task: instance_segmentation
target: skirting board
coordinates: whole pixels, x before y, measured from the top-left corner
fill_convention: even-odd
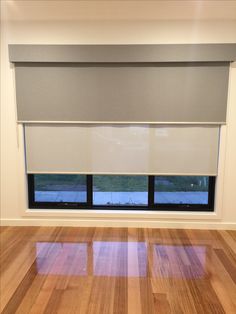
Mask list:
[[[215,229],[232,230],[236,230],[236,223],[220,222],[201,222],[177,221],[173,222],[169,221],[138,220],[123,220],[87,219],[37,219],[0,219],[0,226],[59,226],[82,227],[115,227],[152,228],[163,228],[186,229],[209,229],[213,230]]]

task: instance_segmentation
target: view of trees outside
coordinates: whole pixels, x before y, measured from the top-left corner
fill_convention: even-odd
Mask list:
[[[128,206],[136,206],[134,205],[144,206],[148,205],[148,176],[126,176],[112,175],[108,176],[98,175],[93,175],[93,205],[114,205],[119,206],[123,205]]]
[[[115,192],[143,192],[143,191],[147,192],[148,190],[148,177],[146,176],[134,176],[122,175],[124,176],[118,175],[94,175],[93,178],[93,189],[94,191]]]
[[[34,176],[35,194],[35,202],[70,202],[87,203],[87,179],[86,175],[65,175],[39,174]]]
[[[93,175],[93,205],[140,206],[148,206],[148,176],[106,175]],[[154,187],[154,202],[157,204],[208,204],[208,177],[198,176],[155,176]],[[43,174],[34,176],[35,188],[35,202],[62,202],[87,203],[87,179],[86,175],[61,175]]]
[[[138,192],[147,191],[148,187],[148,176],[143,176],[99,175],[93,175],[93,187],[94,191],[115,192],[129,192],[133,191]],[[39,174],[35,176],[35,191],[86,191],[86,175],[65,175]],[[208,177],[200,176],[155,176],[155,191],[166,192],[183,191],[200,191],[204,192],[208,191]]]
[[[65,175],[59,174],[61,175],[47,174],[38,174],[34,176],[35,191],[86,191],[87,187],[87,179],[86,175]]]
[[[208,177],[204,176],[156,176],[155,179],[155,191],[164,192],[173,192],[182,191],[180,192],[192,191],[207,192],[208,190]]]
[[[157,204],[208,204],[208,177],[200,176],[155,176],[154,193],[154,202]]]

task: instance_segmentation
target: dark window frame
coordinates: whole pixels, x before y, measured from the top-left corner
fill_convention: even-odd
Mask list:
[[[90,209],[90,204],[92,204],[92,198],[90,193],[88,193],[88,187],[89,177],[87,174],[87,182],[86,180],[87,188],[87,202],[78,202],[72,203],[74,202],[36,202],[35,199],[34,178],[34,174],[28,174],[28,200],[29,208],[36,209],[86,209]]]
[[[209,212],[214,212],[215,184],[215,177],[209,175],[208,186],[208,204],[159,204],[154,202],[155,184],[155,176],[148,176],[148,205],[93,205],[93,175],[87,175],[87,202],[82,203],[62,202],[36,202],[35,199],[34,178],[34,174],[28,174],[28,204],[30,209],[89,209],[93,210],[96,209],[133,210],[163,211],[186,211]]]

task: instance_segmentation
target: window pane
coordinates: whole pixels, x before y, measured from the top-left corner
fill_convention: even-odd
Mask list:
[[[87,197],[86,182],[87,179],[86,175],[50,175],[45,174],[41,175],[34,175],[35,197],[35,202],[76,202],[83,203],[87,201]]]
[[[121,176],[117,175],[113,176],[107,175],[93,175],[93,205],[99,205],[132,206],[136,205],[143,206],[148,205],[148,176]]]
[[[158,204],[208,204],[208,183],[209,177],[205,176],[155,176],[155,187],[154,202]]]

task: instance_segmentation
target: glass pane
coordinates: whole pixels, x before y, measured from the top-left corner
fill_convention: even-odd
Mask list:
[[[35,202],[76,202],[83,203],[87,201],[87,189],[86,184],[87,180],[86,175],[53,175],[42,174],[38,175],[34,175],[35,197]]]
[[[208,185],[209,177],[205,176],[155,176],[155,187],[154,202],[158,204],[208,204]]]
[[[148,176],[123,176],[116,175],[112,176],[108,175],[93,175],[93,204],[96,205],[135,206],[148,205]]]

